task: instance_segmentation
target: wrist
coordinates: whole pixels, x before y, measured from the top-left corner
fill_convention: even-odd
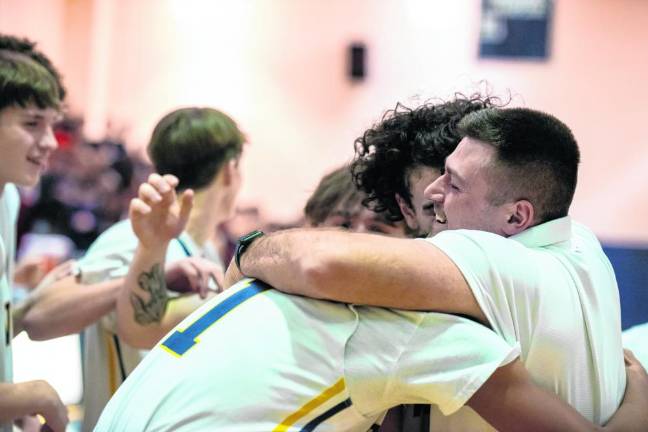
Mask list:
[[[238,270],[241,275],[246,275],[243,271],[241,262],[245,253],[250,247],[254,241],[260,237],[264,236],[264,232],[259,230],[255,230],[239,238],[235,252],[234,260]]]

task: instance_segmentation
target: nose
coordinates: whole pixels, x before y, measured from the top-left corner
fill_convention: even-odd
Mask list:
[[[439,177],[433,182],[429,185],[428,185],[424,191],[424,198],[432,201],[436,203],[442,202],[444,197],[443,190],[443,183],[445,180],[445,173]]]
[[[47,127],[45,132],[43,134],[39,143],[39,147],[44,150],[54,151],[58,146],[58,142],[56,138],[52,127]]]

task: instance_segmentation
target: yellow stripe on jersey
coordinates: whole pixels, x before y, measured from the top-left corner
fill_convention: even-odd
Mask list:
[[[345,390],[345,383],[344,378],[340,378],[335,384],[325,390],[317,396],[309,401],[296,411],[288,416],[278,425],[273,430],[273,432],[286,432],[293,424],[313,411],[320,406]]]
[[[110,395],[112,396],[116,391],[118,386],[116,374],[116,354],[112,339],[108,333],[103,333],[105,341],[107,346],[108,368],[108,379]]]

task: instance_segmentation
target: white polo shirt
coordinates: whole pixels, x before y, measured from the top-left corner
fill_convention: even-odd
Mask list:
[[[446,231],[426,240],[440,248],[458,266],[494,330],[511,344],[519,341],[521,348],[521,358],[536,383],[558,395],[577,409],[583,416],[597,424],[605,424],[616,410],[624,395],[626,378],[622,352],[619,296],[614,272],[595,235],[584,226],[564,217],[531,228],[515,236],[507,238],[486,232],[469,230]],[[442,424],[442,420],[433,416],[431,423]]]
[[[7,184],[0,191],[0,315],[0,382],[13,383],[12,354],[11,344],[13,336],[11,311],[13,271],[16,237],[16,224],[20,203],[18,192],[14,184]],[[0,431],[12,431],[12,424],[0,424]]]
[[[147,352],[132,347],[122,342],[117,336],[116,311],[111,311],[95,323],[84,329],[84,415],[82,431],[86,432],[92,430],[104,407],[119,386],[141,360]],[[92,284],[126,277],[130,263],[133,258],[138,242],[128,219],[114,225],[101,234],[90,247],[85,256],[76,264],[83,284]],[[200,250],[185,232],[180,237],[169,244],[165,262],[170,263],[191,255],[198,255]]]
[[[197,310],[170,333],[149,353],[112,398],[99,420],[96,431],[297,431],[367,431],[386,409],[399,403],[436,403],[445,414],[458,410],[490,376],[495,369],[517,357],[519,348],[510,346],[488,329],[471,321],[451,315],[360,307],[283,294],[258,281],[244,280]]]

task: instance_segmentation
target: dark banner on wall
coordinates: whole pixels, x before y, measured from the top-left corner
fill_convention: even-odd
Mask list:
[[[479,54],[481,58],[527,59],[544,60],[549,57],[549,39],[553,6],[553,0],[482,0],[482,7]]]
[[[626,329],[632,326],[648,322],[648,247],[631,247],[604,245],[604,250],[610,261],[614,269],[617,279],[620,295],[622,318],[622,328]]]

